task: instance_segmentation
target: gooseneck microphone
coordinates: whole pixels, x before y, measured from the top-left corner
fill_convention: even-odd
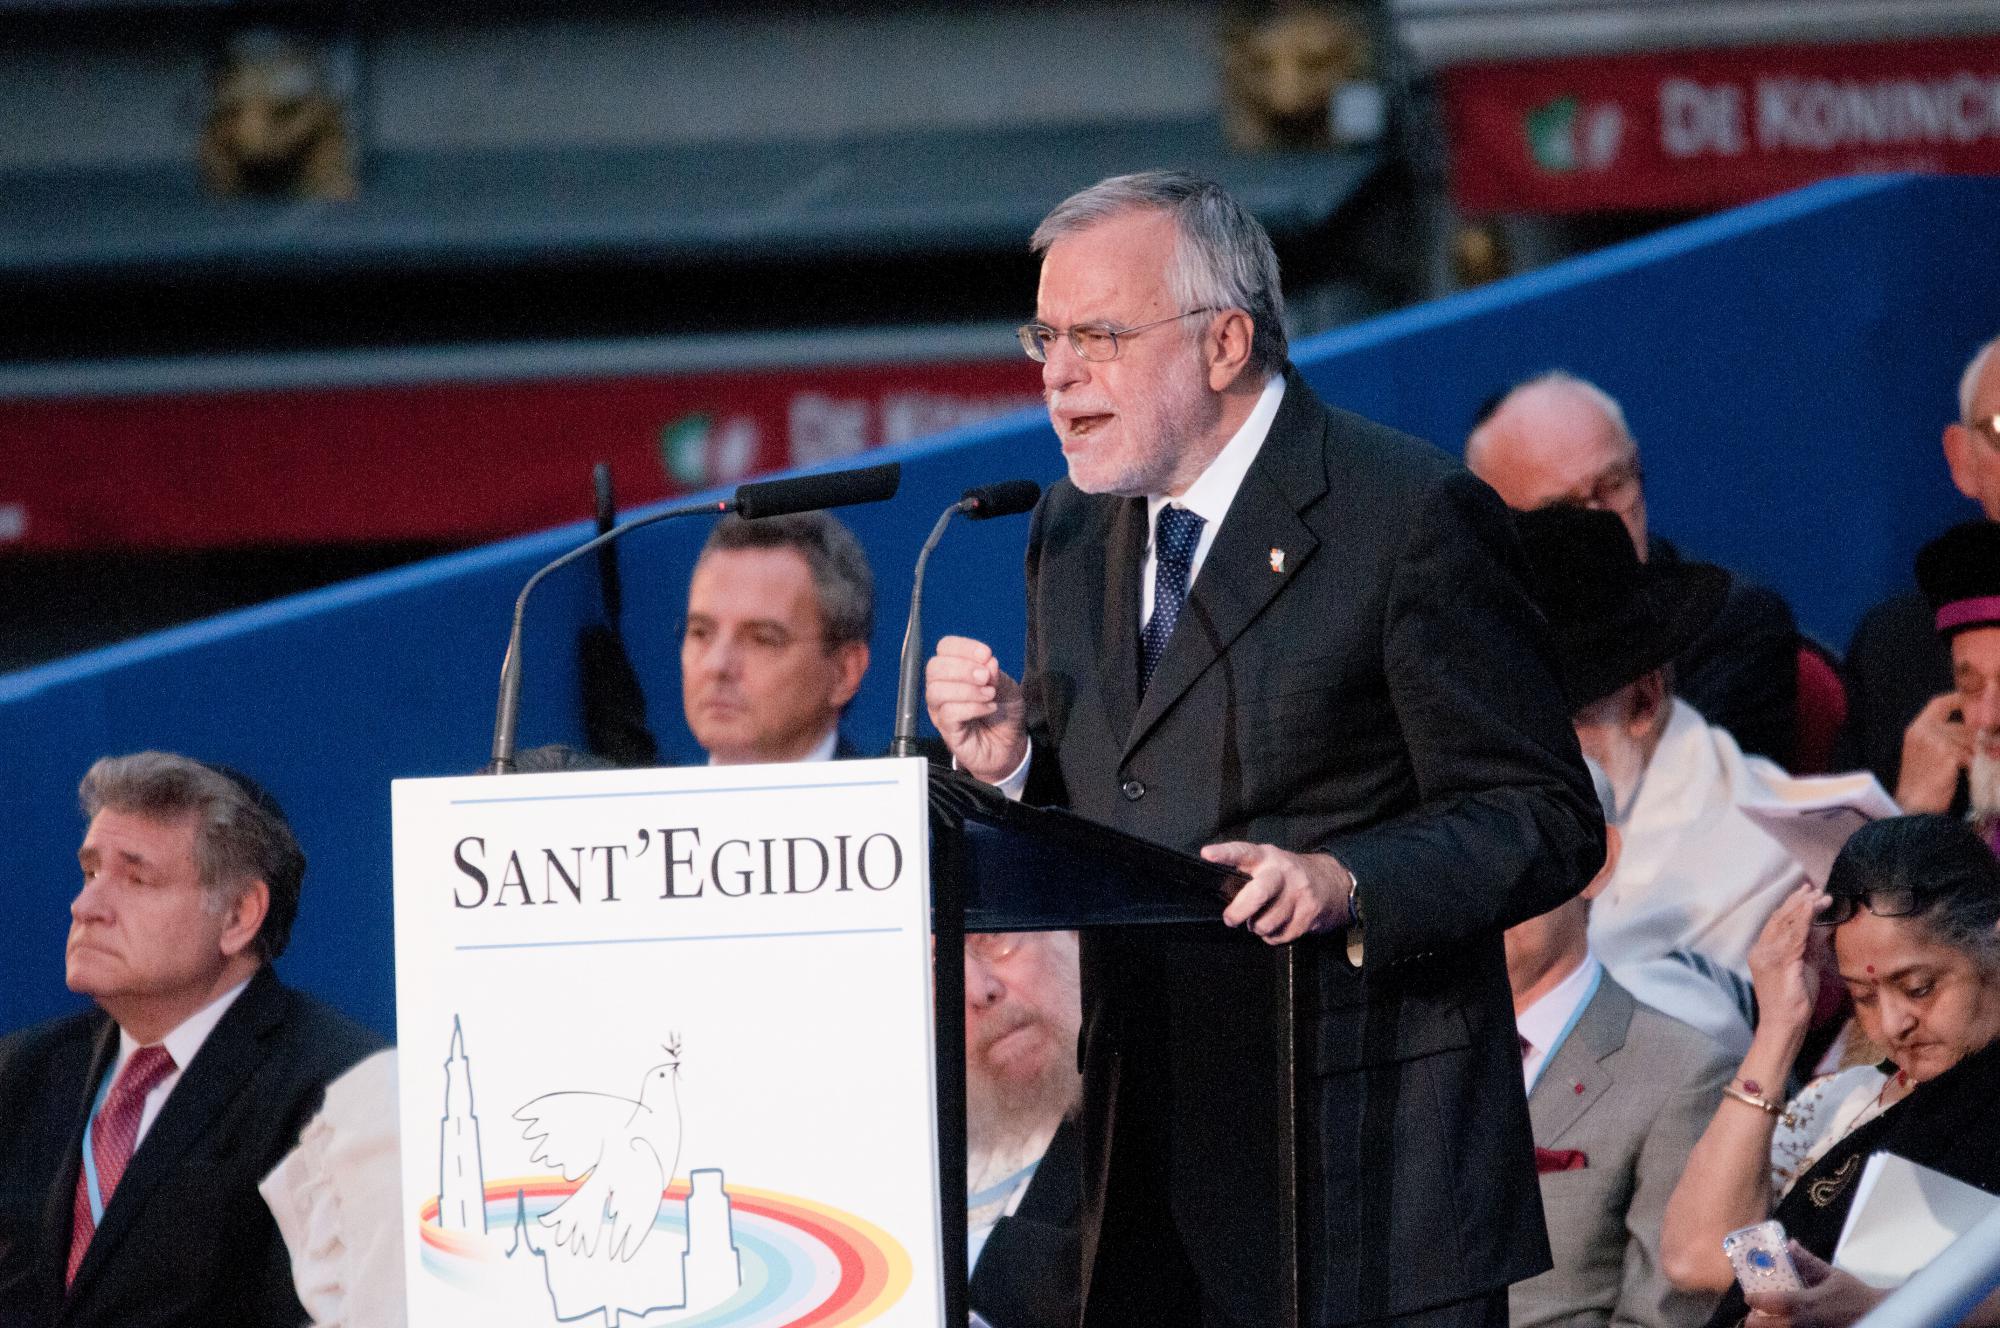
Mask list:
[[[890,755],[900,757],[916,755],[916,708],[923,649],[921,618],[922,600],[927,562],[953,516],[962,513],[975,521],[1031,511],[1040,497],[1040,486],[1031,480],[1011,480],[968,490],[941,514],[921,550],[915,569],[911,605],[901,652],[894,727]]]
[[[731,506],[745,519],[756,519],[888,500],[896,495],[900,480],[900,464],[890,463],[868,467],[743,484],[737,489]]]
[[[720,515],[735,511],[747,520],[886,500],[894,496],[900,484],[900,464],[891,464],[740,485],[730,499],[680,506],[626,521],[568,551],[537,570],[524,585],[517,598],[501,674],[489,774],[504,774],[514,770],[521,678],[521,644],[525,607],[531,592],[550,574],[633,531],[670,519],[703,514]]]

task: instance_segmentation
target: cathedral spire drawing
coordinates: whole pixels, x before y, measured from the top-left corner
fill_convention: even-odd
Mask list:
[[[445,1091],[441,1127],[438,1225],[443,1229],[485,1234],[488,1230],[485,1201],[482,1152],[478,1119],[475,1113],[469,1059],[466,1054],[461,1022],[456,1015],[449,1053],[445,1062]]]

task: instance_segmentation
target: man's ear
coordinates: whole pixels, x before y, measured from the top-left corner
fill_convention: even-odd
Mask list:
[[[1203,334],[1201,346],[1208,369],[1209,388],[1214,392],[1223,392],[1237,384],[1247,369],[1255,326],[1249,314],[1239,309],[1227,309],[1213,316],[1210,325]]]
[[[270,892],[267,883],[258,878],[244,888],[229,908],[220,941],[220,949],[225,957],[233,958],[254,946],[269,910]]]
[[[868,669],[871,657],[870,648],[865,641],[844,642],[835,648],[836,674],[834,689],[830,699],[835,710],[843,708],[851,701]]]
[[[1604,889],[1615,872],[1622,850],[1622,836],[1617,826],[1606,824],[1606,850],[1603,866],[1581,892],[1581,897],[1587,900],[1594,900]]]
[[[1943,450],[1955,486],[1967,498],[1979,502],[1979,493],[1971,448],[1981,445],[1972,436],[1972,431],[1962,424],[1955,422],[1946,426],[1943,432]]]

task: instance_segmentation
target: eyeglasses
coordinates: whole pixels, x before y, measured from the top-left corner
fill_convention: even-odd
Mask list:
[[[1017,952],[1028,939],[1028,933],[969,933],[964,937],[967,951],[982,962],[989,965],[1003,962]]]
[[[1855,917],[1863,906],[1873,915],[1888,918],[1910,916],[1918,910],[1919,900],[1916,892],[1908,889],[1873,890],[1857,896],[1834,896],[1827,907],[1814,919],[1814,926],[1830,927],[1841,925]]]
[[[1545,506],[1570,506],[1622,512],[1638,494],[1643,484],[1643,470],[1636,454],[1609,467],[1585,483],[1550,500]]]
[[[1049,351],[1058,337],[1065,337],[1077,355],[1086,361],[1105,362],[1118,358],[1120,337],[1127,337],[1183,318],[1220,311],[1218,307],[1202,307],[1129,328],[1119,328],[1104,322],[1079,324],[1066,329],[1057,329],[1039,322],[1032,322],[1017,328],[1017,336],[1025,353],[1037,363],[1047,363]]]

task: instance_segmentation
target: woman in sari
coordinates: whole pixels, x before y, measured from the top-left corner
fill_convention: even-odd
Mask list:
[[[1713,1121],[1691,1154],[1664,1218],[1661,1255],[1670,1279],[1685,1289],[1725,1291],[1710,1328],[1729,1328],[1748,1317],[1748,1328],[1844,1328],[1887,1294],[1828,1266],[1868,1155],[1886,1152],[2000,1193],[2000,1126],[1992,1112],[2000,1097],[2000,861],[1964,822],[1938,814],[1875,821],[1855,832],[1835,862],[1824,894],[1807,884],[1780,905],[1749,956],[1760,1015],[1752,1044]],[[1832,929],[1832,954],[1864,1035],[1889,1056],[1881,1067],[1846,1073],[1841,1083],[1816,1082],[1786,1105],[1777,1100],[1807,1031],[1816,984],[1809,942],[1814,927]],[[1722,1235],[1769,1217],[1785,1225],[1805,1291],[1757,1294],[1747,1304],[1720,1245]],[[1989,1301],[1968,1322],[2000,1322]]]

